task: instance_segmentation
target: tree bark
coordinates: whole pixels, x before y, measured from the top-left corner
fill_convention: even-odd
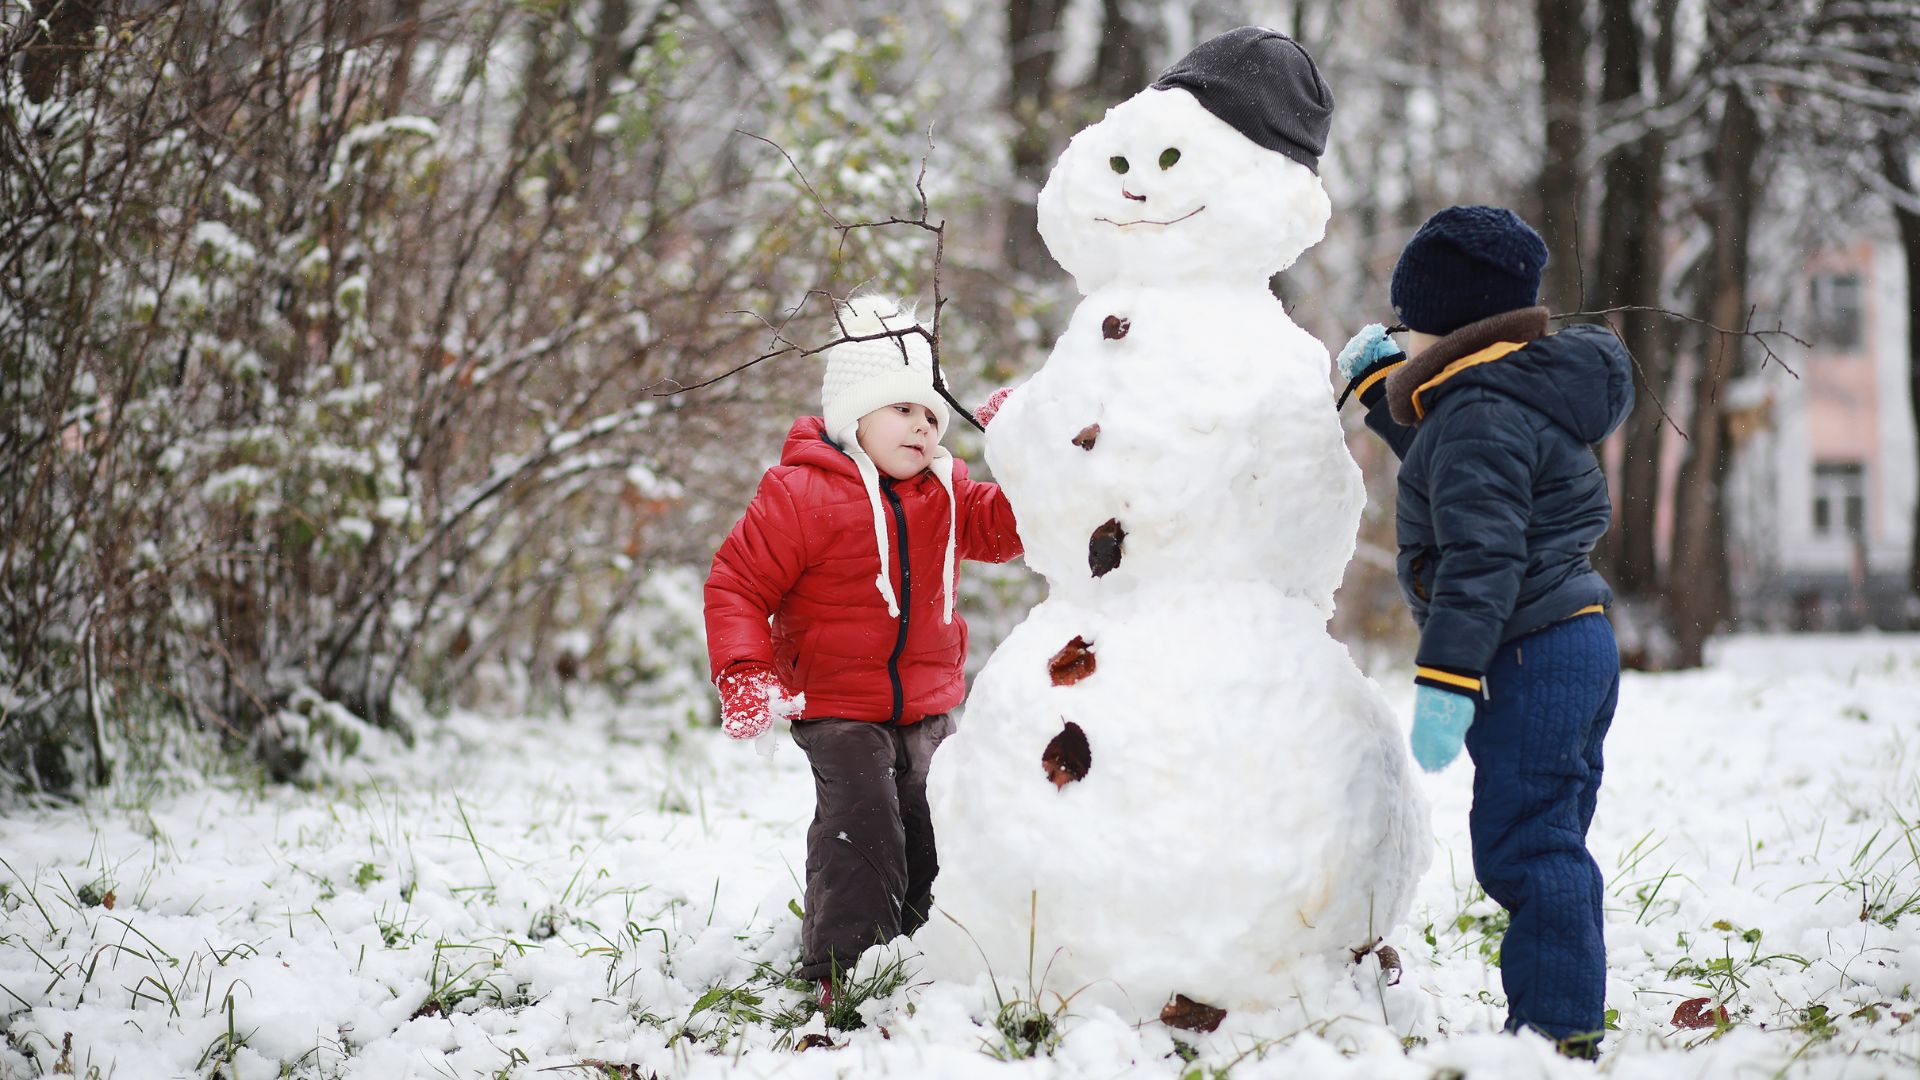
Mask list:
[[[511,143],[515,149],[523,149],[558,139],[553,127],[554,116],[560,103],[559,88],[566,55],[572,46],[571,35],[568,31],[572,0],[563,0],[542,18],[531,19],[526,23],[524,46],[528,52],[522,78],[522,102],[512,130]],[[557,178],[564,186],[566,177]]]
[[[1908,394],[1916,429],[1920,432],[1920,212],[1896,201],[1891,207],[1898,227],[1906,271]],[[1910,160],[1911,144],[1891,132],[1883,132],[1878,140],[1883,175],[1901,191],[1915,195],[1914,176]],[[1908,566],[1909,625],[1920,630],[1920,499],[1916,499]]]
[[[1147,86],[1149,77],[1147,64],[1145,35],[1140,24],[1129,17],[1127,0],[1102,0],[1103,27],[1096,53],[1094,67],[1083,95],[1091,108],[1102,110],[1137,93]]]
[[[1738,371],[1741,337],[1708,333],[1695,374],[1689,444],[1676,491],[1676,523],[1667,586],[1669,628],[1675,646],[1674,666],[1691,667],[1703,664],[1705,642],[1725,622],[1730,595],[1723,485],[1731,450],[1725,412],[1720,407],[1719,392]],[[1756,113],[1737,88],[1728,90],[1708,168],[1712,192],[1706,204],[1712,235],[1701,306],[1701,318],[1725,328],[1740,328],[1746,323],[1748,243],[1753,213],[1757,158],[1763,135]]]
[[[1008,265],[1017,272],[1047,277],[1056,271],[1037,232],[1036,195],[1046,176],[1055,125],[1052,80],[1058,54],[1057,31],[1063,0],[1009,0],[1007,7],[1007,42],[1011,71],[1007,107],[1016,128],[1011,151],[1014,176],[1004,203],[1005,240]]]
[[[595,121],[611,95],[609,87],[624,74],[627,52],[621,46],[621,40],[632,20],[631,0],[600,0],[592,38],[585,82],[575,94],[580,127],[570,150],[575,177],[584,178],[594,170],[596,152],[605,139],[595,131]]]
[[[1575,310],[1581,299],[1578,226],[1583,185],[1579,162],[1586,142],[1584,115],[1585,93],[1585,0],[1537,0],[1538,49],[1543,69],[1544,152],[1538,186],[1541,201],[1537,224],[1550,252],[1542,284],[1542,303],[1556,310]]]
[[[20,66],[21,85],[30,101],[38,104],[52,98],[62,71],[80,66],[87,52],[92,31],[101,14],[101,0],[37,0],[30,5],[33,13],[33,29],[29,30]]]
[[[1612,478],[1621,509],[1597,560],[1622,596],[1647,596],[1658,587],[1656,516],[1664,441],[1662,405],[1671,383],[1671,352],[1657,315],[1627,312],[1610,320],[1636,361],[1636,406],[1625,427],[1622,459]],[[1603,163],[1604,192],[1598,221],[1599,239],[1595,279],[1587,307],[1660,306],[1662,247],[1661,179],[1665,144],[1655,133],[1649,133],[1610,152]],[[1600,16],[1604,52],[1602,102],[1619,107],[1641,96],[1648,57],[1631,0],[1602,0]]]

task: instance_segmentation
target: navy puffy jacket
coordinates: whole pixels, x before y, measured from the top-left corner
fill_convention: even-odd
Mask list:
[[[1632,407],[1634,390],[1629,356],[1617,337],[1605,327],[1581,325],[1545,337],[1547,309],[1533,308],[1490,318],[1450,334],[1361,393],[1369,424],[1403,460],[1398,481],[1398,577],[1421,634],[1416,665],[1476,677],[1485,673],[1498,645],[1595,605],[1611,603],[1612,591],[1590,564],[1590,551],[1609,527],[1611,508],[1606,481],[1591,447],[1621,425]]]

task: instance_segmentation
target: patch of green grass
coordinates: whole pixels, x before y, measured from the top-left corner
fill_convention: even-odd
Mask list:
[[[1455,951],[1463,951],[1473,946],[1487,963],[1497,966],[1500,961],[1500,945],[1511,923],[1511,916],[1505,909],[1492,901],[1481,887],[1476,884],[1469,887],[1464,903],[1452,923],[1452,930],[1461,940]],[[1428,937],[1429,944],[1437,948],[1437,938],[1429,930]]]
[[[1718,920],[1711,927],[1721,935],[1722,955],[1698,960],[1690,955],[1684,956],[1669,967],[1667,977],[1671,979],[1688,979],[1721,1006],[1736,1006],[1735,1010],[1724,1015],[1716,1008],[1714,1030],[1694,1045],[1719,1038],[1734,1025],[1733,1016],[1750,1017],[1752,1008],[1740,1004],[1741,993],[1750,988],[1755,972],[1789,964],[1803,971],[1812,963],[1804,957],[1789,953],[1762,953],[1764,934],[1759,928],[1740,929],[1727,920]],[[1681,948],[1690,949],[1690,938],[1682,933],[1677,939]],[[1735,942],[1745,947],[1736,950]]]
[[[837,972],[832,980],[834,1001],[826,1011],[825,1022],[830,1029],[844,1031],[858,1030],[865,1027],[865,1021],[860,1014],[860,1007],[869,1001],[890,998],[910,983],[914,973],[909,967],[905,958],[895,956],[891,961],[877,967],[874,972],[864,977],[854,977]]]
[[[704,991],[667,1041],[669,1047],[681,1041],[705,1043],[715,1052],[722,1049],[752,1026],[766,1027],[780,1034],[774,1043],[775,1050],[791,1049],[793,1034],[820,1013],[817,984],[797,977],[792,970],[760,962],[749,977],[737,983],[715,985]],[[854,1003],[850,1016],[835,1009],[828,1010],[827,1026],[847,1030],[865,1026],[858,1014],[858,1004],[872,997],[889,995],[907,982],[904,973],[894,971],[898,964],[883,968],[870,979],[837,981],[836,990]]]
[[[1052,1055],[1064,1037],[1064,1025],[1072,1001],[1085,987],[1066,995],[1047,989],[1052,963],[1036,972],[1037,946],[1037,895],[1031,894],[1025,995],[1005,995],[988,961],[988,973],[994,989],[997,1010],[990,1024],[995,1037],[986,1041],[983,1048],[988,1055],[1002,1061],[1012,1061]],[[943,911],[943,915],[971,939],[985,962],[986,956],[968,929]],[[1052,995],[1054,1003],[1050,1008],[1043,1003],[1047,993]]]
[[[1860,922],[1874,922],[1892,930],[1902,919],[1920,915],[1920,824],[1896,812],[1893,816],[1893,835],[1887,836],[1889,826],[1879,826],[1856,847],[1845,868],[1831,877],[1790,887],[1782,895],[1806,888],[1824,887],[1815,900],[1816,904],[1838,894],[1858,898]]]
[[[1824,1042],[1839,1034],[1839,1027],[1827,1006],[1822,1004],[1812,1004],[1800,1011],[1792,1030]]]
[[[498,974],[506,955],[478,944],[451,943],[443,940],[435,943],[427,997],[413,1014],[415,1018],[430,1016],[448,1016],[468,1002],[477,1000],[481,1005],[507,1009],[521,1008],[531,1003],[528,985],[506,981]],[[463,964],[452,953],[476,951],[484,955]],[[509,942],[508,947],[521,948],[517,943]]]
[[[673,937],[665,927],[640,924],[633,916],[632,903],[633,895],[626,897],[626,919],[617,934],[609,935],[596,923],[584,918],[574,920],[576,926],[585,928],[600,944],[586,945],[580,955],[599,955],[607,961],[608,996],[617,997],[637,977],[642,969],[638,964],[623,977],[618,975],[624,959],[643,942],[647,935],[658,935],[662,973],[673,974]]]
[[[1003,1000],[992,1022],[999,1041],[989,1046],[989,1054],[999,1060],[1008,1061],[1038,1057],[1042,1052],[1050,1055],[1057,1046],[1062,1036],[1056,1015],[1045,1011],[1036,1003],[1017,996]]]
[[[423,920],[416,924],[410,920],[412,887],[402,888],[402,900],[404,907],[397,913],[390,914],[388,906],[384,901],[374,916],[375,924],[386,947],[390,949],[400,948],[417,941],[423,936],[420,926],[425,924]]]
[[[1617,869],[1611,877],[1610,894],[1627,902],[1637,925],[1650,925],[1663,917],[1677,913],[1681,905],[1671,896],[1675,886],[1691,880],[1677,871],[1678,863],[1671,863],[1657,875],[1639,873],[1648,860],[1664,847],[1665,837],[1656,838],[1653,829],[1643,834],[1616,859]]]
[[[214,1038],[203,1051],[195,1071],[205,1070],[211,1066],[217,1074],[222,1074],[223,1067],[230,1068],[239,1049],[246,1046],[253,1033],[242,1035],[238,1032],[235,1020],[235,1002],[230,990],[224,1000],[223,1005],[226,1021],[226,1029]]]

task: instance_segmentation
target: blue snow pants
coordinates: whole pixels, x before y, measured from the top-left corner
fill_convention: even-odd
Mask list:
[[[1530,1027],[1556,1039],[1590,1034],[1596,1041],[1603,1026],[1606,963],[1602,874],[1585,846],[1602,776],[1602,744],[1616,708],[1620,673],[1619,656],[1611,625],[1602,613],[1590,613],[1556,623],[1501,645],[1487,674],[1489,699],[1481,702],[1464,742],[1475,766],[1470,826],[1475,873],[1486,893],[1510,913],[1510,924],[1501,946],[1501,970],[1509,1007],[1508,1030]]]

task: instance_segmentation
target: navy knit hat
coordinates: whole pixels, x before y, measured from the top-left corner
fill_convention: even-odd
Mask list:
[[[1202,106],[1258,145],[1280,153],[1317,173],[1319,156],[1324,152],[1334,101],[1312,58],[1302,46],[1277,31],[1256,27],[1241,27],[1206,40],[1162,73],[1152,86],[1157,89],[1185,88]]]
[[[1448,207],[1429,218],[1406,245],[1391,278],[1390,299],[1398,319],[1410,329],[1441,337],[1468,324],[1509,311],[1536,305],[1543,271],[1548,259],[1547,248],[1538,233],[1509,209],[1473,205]]]

